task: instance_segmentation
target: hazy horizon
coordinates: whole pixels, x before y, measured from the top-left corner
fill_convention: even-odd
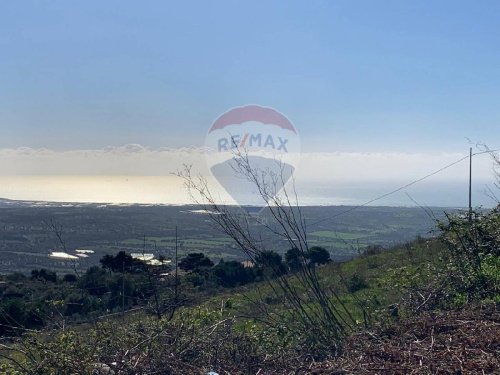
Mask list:
[[[173,176],[0,176],[0,198],[25,201],[40,201],[66,203],[148,204],[186,205],[195,204],[187,193],[180,178]],[[309,206],[360,205],[389,192],[404,185],[404,181],[381,182],[361,181],[340,184],[297,181],[296,187],[300,205]],[[467,181],[429,182],[414,186],[372,203],[373,206],[399,206],[466,207],[468,203]],[[493,207],[496,203],[485,194],[485,181],[474,184],[473,195],[473,206]],[[216,181],[209,178],[208,183],[221,198],[221,203],[236,204],[218,185]],[[259,205],[254,198],[249,196],[247,204]]]
[[[153,2],[140,6],[126,0],[119,3],[91,1],[72,3],[57,0],[49,2],[11,2],[0,5],[0,43],[3,53],[0,65],[0,196],[28,199],[175,202],[185,200],[176,181],[169,178],[166,187],[147,179],[137,180],[135,176],[168,176],[188,162],[203,176],[210,176],[203,151],[208,130],[218,117],[230,109],[252,103],[278,110],[295,126],[303,160],[296,173],[304,201],[316,203],[360,202],[369,200],[467,156],[470,145],[485,144],[494,149],[500,148],[499,113],[500,55],[498,48],[498,2],[483,7],[471,2],[458,6],[450,0],[437,4],[365,1],[303,2]],[[463,206],[462,185],[467,184],[468,168],[466,159],[410,191],[418,202]],[[488,155],[474,157],[474,196],[476,204],[489,204],[481,190],[494,180]],[[108,182],[83,176],[130,176],[129,183]],[[387,200],[388,204],[404,204],[412,201],[404,194]],[[21,182],[10,176],[41,176]],[[72,176],[82,176],[79,184]],[[55,179],[43,176],[68,176]]]
[[[224,203],[233,204],[233,200],[210,174],[206,161],[209,151],[202,147],[172,148],[155,149],[135,144],[101,149],[60,151],[45,149],[19,148],[15,149],[0,149],[0,156],[4,162],[0,166],[0,197],[9,199],[66,202],[173,204],[192,204],[180,178],[174,174],[186,164],[192,166],[193,174],[202,176],[209,181],[211,189]],[[376,205],[402,206],[431,206],[464,207],[468,204],[468,164],[467,154],[453,153],[404,153],[396,152],[374,153],[344,152],[307,152],[300,155],[294,177],[300,205],[355,205],[362,204],[430,174],[443,167],[450,167],[402,191],[375,202]],[[473,206],[492,207],[495,202],[484,193],[494,182],[491,159],[488,154],[473,156]],[[249,193],[241,204],[262,204]],[[290,191],[294,187],[289,183],[286,190]]]

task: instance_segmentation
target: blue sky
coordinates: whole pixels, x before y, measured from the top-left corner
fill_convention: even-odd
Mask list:
[[[286,114],[300,130],[304,151],[401,152],[462,152],[468,147],[467,138],[488,143],[492,148],[499,145],[500,97],[500,3],[496,1],[435,1],[419,2],[385,1],[146,1],[4,1],[0,5],[0,148],[30,147],[60,150],[99,148],[134,143],[155,147],[179,147],[203,144],[206,131],[214,119],[229,108],[249,103],[271,106]]]

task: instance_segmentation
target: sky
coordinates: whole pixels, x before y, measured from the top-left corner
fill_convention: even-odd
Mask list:
[[[176,167],[172,160],[185,160],[185,150],[203,146],[208,128],[219,115],[231,108],[251,103],[276,108],[293,122],[300,134],[302,150],[311,164],[324,164],[307,171],[307,180],[352,181],[347,172],[358,169],[364,180],[385,179],[403,182],[418,177],[466,154],[471,143],[485,143],[492,148],[500,148],[500,22],[500,4],[496,1],[431,1],[413,2],[391,1],[149,1],[75,1],[49,1],[0,2],[0,176],[25,175],[145,175],[144,157],[159,167],[147,175],[166,175]],[[479,175],[482,184],[491,177],[491,166],[485,157]],[[465,174],[462,168],[448,175],[449,182]],[[359,167],[378,159],[383,160],[369,170]],[[131,148],[142,155],[130,164]]]

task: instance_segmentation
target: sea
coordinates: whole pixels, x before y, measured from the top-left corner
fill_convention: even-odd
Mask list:
[[[195,203],[200,197],[190,194],[183,179],[175,175],[161,176],[82,176],[54,175],[52,176],[0,176],[0,198],[18,200],[62,202],[133,204],[157,204],[178,205]],[[416,183],[406,180],[392,180],[388,181],[366,180],[339,181],[324,179],[322,180],[299,180],[287,183],[286,188],[293,202],[306,206],[353,205],[447,207],[468,207],[468,180],[437,181],[429,180]],[[474,180],[472,187],[472,206],[486,208],[493,207],[498,203],[493,196],[500,197],[500,191],[496,188],[492,180]],[[209,177],[205,179],[212,194],[220,203],[235,204],[262,204],[255,193],[249,192],[244,202],[235,202],[227,192],[213,178]]]

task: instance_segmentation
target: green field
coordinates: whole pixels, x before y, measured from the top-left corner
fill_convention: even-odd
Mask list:
[[[320,230],[322,231],[317,231],[310,233],[311,236],[337,240],[354,240],[368,237],[367,234],[356,233],[350,232],[341,232],[325,230]]]

